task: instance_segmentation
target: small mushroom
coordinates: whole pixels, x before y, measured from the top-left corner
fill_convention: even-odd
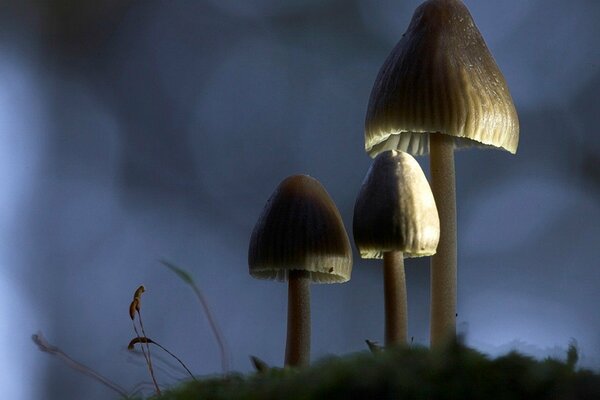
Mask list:
[[[256,278],[288,281],[288,317],[285,365],[294,366],[308,365],[310,356],[310,283],[339,283],[348,281],[351,275],[352,255],[349,240],[337,207],[321,184],[315,179],[306,175],[294,175],[282,181],[268,201],[253,230],[250,241],[248,259],[250,275]]]
[[[417,8],[407,30],[381,67],[370,96],[365,125],[365,150],[373,157],[385,150],[396,149],[416,155],[430,153],[431,187],[439,209],[441,233],[437,254],[431,259],[431,345],[443,342],[455,333],[457,258],[454,148],[475,146],[503,148],[511,153],[516,153],[519,137],[519,121],[505,80],[486,45],[467,8],[461,0],[428,0]]]
[[[385,345],[407,344],[407,307],[404,258],[413,257],[430,256],[436,252],[440,232],[438,215],[435,202],[427,180],[417,161],[408,153],[392,150],[379,153],[367,173],[355,203],[353,223],[354,240],[362,258],[383,258],[384,271],[385,321]]]

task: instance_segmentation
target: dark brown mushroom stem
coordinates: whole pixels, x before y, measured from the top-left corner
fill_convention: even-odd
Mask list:
[[[430,147],[431,188],[437,205],[440,221],[440,237],[436,254],[431,257],[431,311],[430,342],[432,346],[436,346],[455,336],[456,332],[456,309],[457,255],[456,202],[454,152],[454,139],[446,134],[433,133],[429,135]]]
[[[385,346],[392,346],[406,344],[407,340],[407,300],[404,261],[404,256],[402,251],[392,251],[390,252],[385,252],[383,256],[384,270],[385,321]]]
[[[285,366],[307,366],[310,361],[311,321],[310,314],[310,276],[309,272],[300,270],[290,270],[288,280],[288,306],[287,337],[285,359]]]

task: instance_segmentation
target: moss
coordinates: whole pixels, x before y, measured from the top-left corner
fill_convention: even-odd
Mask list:
[[[246,375],[235,374],[226,378],[212,378],[184,383],[164,393],[160,399],[184,400],[209,399],[288,399],[292,400],[317,399],[497,399],[585,399],[600,398],[600,375],[586,370],[576,370],[573,365],[552,359],[541,361],[513,352],[498,358],[492,359],[459,343],[454,343],[442,350],[433,351],[420,347],[391,349],[377,354],[364,352],[343,357],[330,357],[319,361],[308,368],[298,369],[271,369],[266,372]]]

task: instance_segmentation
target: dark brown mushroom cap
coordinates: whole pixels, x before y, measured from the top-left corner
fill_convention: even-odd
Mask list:
[[[417,8],[407,30],[386,60],[379,72],[371,93],[365,124],[365,149],[373,158],[381,151],[396,149],[417,155],[429,152],[429,134],[438,132],[456,137],[455,147],[485,145],[503,148],[512,153],[516,152],[519,136],[519,121],[506,82],[465,5],[459,0],[428,0]]]
[[[353,231],[354,239],[362,258],[382,258],[384,252],[395,251],[402,251],[406,257],[430,256],[436,252],[440,234],[440,224],[435,201],[427,180],[417,161],[408,153],[392,150],[381,153],[376,157],[365,178],[355,204],[353,223]]]
[[[306,175],[294,175],[282,181],[268,201],[251,235],[248,257],[250,275],[256,278],[286,280],[290,270],[309,271],[311,280],[316,283],[333,283],[349,281],[351,275],[352,255],[349,240],[337,207],[321,184],[315,179]]]

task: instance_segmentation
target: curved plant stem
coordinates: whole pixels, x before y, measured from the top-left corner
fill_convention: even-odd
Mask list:
[[[193,380],[198,381],[189,369],[182,360],[166,348],[157,342],[147,337],[142,337],[138,335],[138,336],[131,341],[128,346],[128,350],[133,350],[136,343],[139,343],[141,348],[144,348],[143,344],[153,344],[158,347],[164,351],[176,360],[185,370],[190,376]]]
[[[193,284],[192,288],[202,306],[218,345],[222,364],[222,368],[224,375],[229,375],[229,357],[223,336],[209,307],[207,302],[202,293],[197,285]]]
[[[144,356],[146,362],[157,394],[159,397],[162,393],[156,379],[152,362],[151,357],[150,350],[148,342],[145,342],[146,346],[146,350],[144,350],[144,343],[141,343],[142,352]],[[142,337],[147,337],[144,329],[141,314],[141,312],[138,308],[137,312],[139,321],[143,336],[141,337],[133,320],[133,327],[138,339]]]
[[[181,365],[194,381],[198,381],[189,369],[182,360],[163,346],[158,343],[154,341],[152,343],[154,344],[170,355],[172,357]]]
[[[385,252],[383,256],[384,268],[384,285],[385,307],[385,345],[390,346],[406,344],[407,340],[407,297],[403,253],[398,251]]]
[[[161,260],[161,263],[174,272],[186,283],[191,287],[199,301],[208,320],[211,329],[217,342],[220,352],[222,368],[224,375],[229,375],[229,354],[224,337],[213,315],[206,299],[200,289],[191,276],[184,270],[165,260]]]
[[[456,332],[456,303],[457,259],[456,200],[454,154],[454,143],[452,138],[446,135],[434,133],[429,135],[430,146],[431,187],[437,206],[440,219],[440,238],[436,253],[431,259],[431,312],[430,341],[432,346],[436,346],[455,336]]]
[[[292,270],[289,274],[288,285],[288,310],[287,335],[285,361],[285,366],[305,366],[309,364],[310,358],[310,343],[311,329],[310,306],[310,284],[309,273],[305,271]]]
[[[36,334],[32,335],[32,339],[41,351],[45,352],[58,357],[70,367],[75,370],[92,378],[119,394],[123,398],[128,399],[129,396],[126,390],[102,375],[72,358],[62,350],[46,341],[46,340],[40,331]]]

